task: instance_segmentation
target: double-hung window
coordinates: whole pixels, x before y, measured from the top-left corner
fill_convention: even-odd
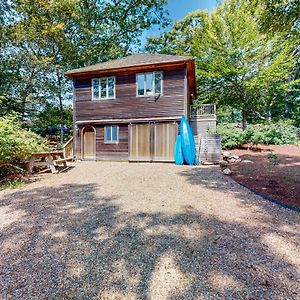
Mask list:
[[[115,77],[107,77],[105,78],[98,78],[92,79],[92,94],[93,100],[110,99],[114,99],[115,97]]]
[[[105,128],[105,143],[118,143],[118,133],[119,129],[118,126],[114,125],[106,125]]]
[[[140,73],[136,75],[137,89],[137,96],[142,96],[161,95],[162,93],[162,72],[160,72],[154,71],[156,72],[146,73]]]

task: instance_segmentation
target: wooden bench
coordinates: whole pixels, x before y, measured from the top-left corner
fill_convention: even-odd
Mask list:
[[[73,160],[70,158],[64,158],[64,151],[51,151],[49,152],[40,152],[32,153],[28,168],[29,174],[33,173],[33,168],[36,167],[46,167],[50,169],[53,174],[59,173],[58,172],[55,167],[62,163],[66,168],[67,166],[67,161]]]

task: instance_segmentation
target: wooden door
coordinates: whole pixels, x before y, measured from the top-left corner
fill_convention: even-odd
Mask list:
[[[83,137],[83,159],[95,159],[96,157],[96,147],[95,132],[93,128],[92,127],[84,130]]]
[[[129,156],[129,160],[134,161],[150,161],[151,159],[150,142],[150,124],[135,124],[133,125],[129,125],[130,127],[129,134],[130,132],[130,139]]]
[[[157,123],[155,124],[154,125],[154,145],[153,150],[154,148],[153,160],[156,161],[174,161],[174,147],[176,139],[178,132],[178,125],[175,123]]]

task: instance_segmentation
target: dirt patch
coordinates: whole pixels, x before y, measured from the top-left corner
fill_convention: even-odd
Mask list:
[[[281,146],[273,145],[258,145],[256,149],[252,150],[244,149],[234,149],[231,152],[240,156],[244,160],[249,160],[254,163],[235,163],[230,166],[233,173],[232,177],[240,183],[252,189],[268,196],[283,203],[296,208],[300,208],[300,147],[293,145],[285,145]]]

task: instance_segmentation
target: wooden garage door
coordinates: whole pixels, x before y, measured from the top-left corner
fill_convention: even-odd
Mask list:
[[[154,150],[153,161],[174,161],[174,147],[178,131],[178,127],[176,123],[157,123],[155,124],[154,125]]]
[[[129,156],[129,160],[134,161],[174,161],[174,146],[176,138],[178,131],[178,125],[175,123],[155,123],[153,124],[138,124],[130,125],[130,139]]]
[[[151,125],[149,124],[137,124],[135,125],[130,125],[130,139],[129,160],[136,161],[150,161],[151,159],[150,144],[150,135]]]

